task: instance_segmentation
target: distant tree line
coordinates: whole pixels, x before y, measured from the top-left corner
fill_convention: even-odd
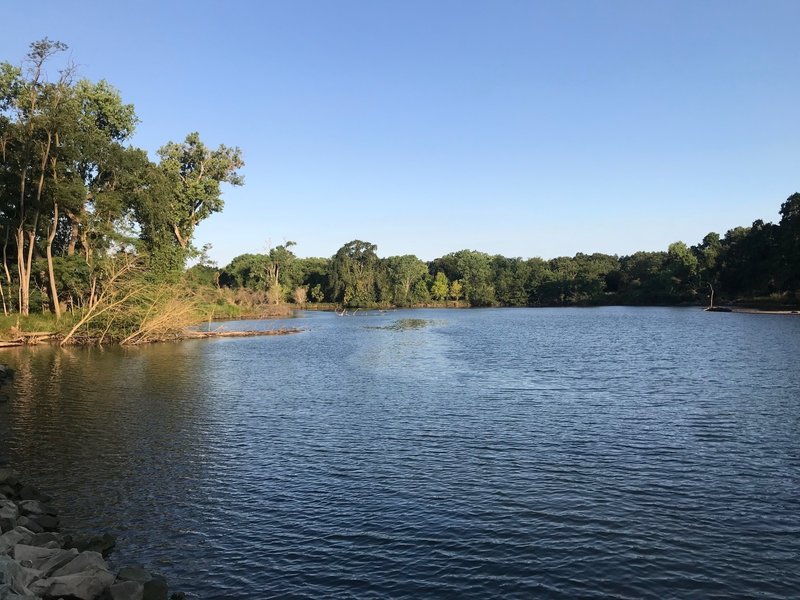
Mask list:
[[[426,263],[413,255],[378,257],[376,245],[356,239],[344,245],[330,258],[299,258],[292,253],[292,241],[262,254],[243,254],[222,269],[199,265],[190,270],[194,278],[223,287],[266,292],[271,302],[328,302],[349,307],[388,306],[409,306],[456,303],[472,306],[560,306],[621,304],[632,305],[672,305],[684,303],[706,304],[712,288],[720,299],[765,300],[795,305],[800,299],[800,194],[794,194],[782,204],[778,225],[758,220],[749,227],[736,227],[723,236],[709,232],[697,246],[675,241],[665,251],[637,252],[628,256],[577,253],[574,257],[543,258],[512,258],[464,249]]]

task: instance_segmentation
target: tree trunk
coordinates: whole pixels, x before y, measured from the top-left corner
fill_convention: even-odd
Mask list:
[[[24,316],[27,316],[29,311],[29,299],[30,297],[28,287],[29,275],[26,271],[26,266],[24,250],[24,232],[21,224],[16,233],[17,257],[17,263],[19,279],[18,301],[19,309],[19,313]]]
[[[8,267],[7,252],[7,248],[9,232],[9,227],[5,227],[5,232],[3,250],[3,265],[4,271],[8,285],[11,286],[12,282],[10,272]]]
[[[7,226],[5,232],[3,248],[3,266],[7,281],[9,286],[11,285],[11,279],[7,261],[7,253],[8,233],[9,231]],[[9,315],[8,314],[8,310],[5,298],[2,282],[0,282],[0,294],[2,297],[3,311],[5,316]]]
[[[91,265],[92,257],[92,253],[91,248],[89,244],[88,235],[85,230],[80,234],[80,238],[84,251],[85,262],[89,265]]]
[[[55,278],[52,251],[52,245],[56,234],[58,222],[58,203],[54,201],[54,210],[53,223],[48,236],[46,251],[50,289],[54,310],[57,321],[60,321],[61,315],[61,310]]]
[[[75,252],[77,242],[80,234],[79,225],[79,221],[76,215],[70,211],[65,211],[66,214],[70,222],[70,236],[67,248],[67,256],[73,256]]]
[[[49,132],[47,141],[42,150],[42,158],[40,168],[40,174],[36,194],[36,212],[31,229],[27,233],[29,243],[27,257],[25,257],[24,244],[25,232],[24,208],[20,212],[20,222],[17,235],[18,270],[20,277],[20,314],[29,315],[30,299],[30,288],[31,268],[36,232],[38,226],[39,210],[45,179],[45,172],[51,149],[52,136]]]
[[[184,239],[177,224],[173,224],[173,230],[175,237],[182,249],[186,249],[188,240]]]
[[[23,247],[24,239],[25,201],[25,194],[27,178],[26,176],[27,168],[20,173],[20,196],[19,203],[20,207],[19,216],[19,226],[15,234],[15,238],[17,250],[17,267],[19,279],[18,294],[18,312],[23,315],[28,315],[26,301],[29,297],[23,283],[26,279],[24,269],[24,251]]]

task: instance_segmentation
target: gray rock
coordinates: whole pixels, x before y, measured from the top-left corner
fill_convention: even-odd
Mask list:
[[[19,511],[17,506],[13,501],[6,499],[2,499],[0,502],[0,532],[4,532],[9,531],[17,525],[17,521],[19,517]]]
[[[108,571],[103,569],[94,568],[89,570],[71,574],[51,577],[34,582],[30,587],[30,591],[39,596],[50,598],[57,598],[62,597],[83,600],[93,600],[107,590],[114,583],[114,575]]]
[[[130,567],[123,567],[119,572],[117,576],[117,581],[133,581],[142,583],[146,583],[152,579],[152,575],[148,571],[141,567],[135,566]]]
[[[168,587],[165,578],[161,576],[155,575],[152,579],[144,584],[144,589],[143,600],[168,600]]]
[[[73,561],[78,555],[77,550],[73,549],[65,550],[57,548],[55,553],[54,553],[46,560],[38,565],[38,569],[47,577],[52,576],[54,572]]]
[[[37,524],[42,531],[53,531],[57,530],[60,522],[58,518],[50,515],[29,515],[28,518],[29,519]]]
[[[22,544],[17,544],[13,549],[13,557],[17,562],[30,561],[34,564],[40,564],[49,558],[54,554],[53,550]]]
[[[108,570],[107,564],[100,553],[90,551],[86,551],[79,554],[70,562],[53,573],[53,577],[59,577],[78,573],[93,569]]]
[[[38,500],[23,500],[19,502],[19,508],[21,513],[26,516],[37,515],[45,515],[56,516],[57,512],[54,508]]]
[[[30,595],[32,591],[27,588],[41,573],[32,569],[24,568],[8,556],[0,556],[0,583],[7,585],[13,593],[24,595]]]
[[[37,600],[37,597],[33,595],[22,595],[15,593],[11,590],[10,586],[0,585],[0,600]]]
[[[15,519],[19,517],[20,513],[16,503],[11,500],[7,499],[0,499],[0,519]]]
[[[59,545],[56,547],[61,547],[60,535],[52,532],[45,532],[41,533],[36,533],[32,538],[29,543],[29,545],[34,546],[45,546],[48,544],[55,543]]]
[[[16,521],[16,525],[25,527],[34,533],[37,534],[44,532],[44,529],[36,522],[25,516],[20,516]]]
[[[144,584],[137,581],[126,581],[112,585],[109,590],[110,600],[143,600],[144,596]]]
[[[58,548],[46,548],[21,544],[14,547],[13,554],[14,559],[23,566],[32,568],[39,572],[39,577],[49,577],[57,570],[65,566],[77,558],[77,551],[73,550],[65,550]]]
[[[99,552],[105,557],[109,555],[115,546],[116,542],[116,537],[110,534],[106,533],[99,536],[94,536],[86,538],[77,538],[70,543],[81,552],[87,550]]]
[[[51,541],[53,542],[48,542],[40,546],[42,547],[50,549],[62,549],[62,548],[61,544],[57,541]]]
[[[32,539],[35,534],[26,528],[18,526],[13,529],[0,535],[0,555],[8,554],[18,543],[26,543]]]

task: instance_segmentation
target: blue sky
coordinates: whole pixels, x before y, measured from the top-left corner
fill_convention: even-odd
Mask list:
[[[521,257],[571,255],[580,251],[624,254],[639,250],[658,250],[677,240],[696,244],[706,234],[763,219],[777,222],[780,203],[800,188],[800,47],[797,43],[800,1],[531,1],[494,0],[214,2],[69,2],[44,0],[33,10],[23,2],[5,3],[0,59],[19,63],[30,42],[45,36],[66,42],[84,77],[110,80],[136,108],[141,121],[132,143],[151,151],[196,129],[208,144],[240,145],[246,160],[244,187],[224,190],[226,209],[197,228],[196,244],[212,243],[211,256],[223,265],[236,255],[294,239],[298,256],[329,256],[352,238],[376,243],[380,256],[413,253],[426,260],[464,248]]]

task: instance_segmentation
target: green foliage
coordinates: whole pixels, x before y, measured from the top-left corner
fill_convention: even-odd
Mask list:
[[[461,280],[456,280],[451,283],[450,288],[450,298],[456,302],[460,301],[463,296],[463,286]]]
[[[440,271],[436,273],[431,289],[431,294],[432,298],[438,301],[444,301],[448,299],[450,285],[446,275]]]
[[[245,288],[253,290],[265,290],[267,286],[266,280],[269,257],[258,254],[244,254],[236,257],[222,270],[220,277],[220,284],[228,287],[237,288]]]
[[[287,301],[333,302],[346,306],[410,306],[461,299],[471,306],[540,306],[703,303],[712,287],[718,300],[760,297],[776,301],[800,295],[800,194],[793,194],[781,206],[778,225],[757,220],[751,226],[733,228],[723,236],[711,232],[695,247],[677,241],[661,252],[638,252],[626,257],[583,253],[551,259],[493,256],[473,250],[459,250],[426,263],[410,254],[379,259],[376,245],[356,239],[343,245],[332,258],[297,258],[289,241],[262,254],[242,254],[221,270],[203,262],[185,271],[186,260],[200,254],[192,245],[196,225],[223,209],[223,185],[241,185],[242,152],[236,147],[208,147],[195,132],[181,142],[168,142],[158,151],[158,163],[128,143],[139,121],[133,108],[109,82],[77,79],[70,64],[54,69],[67,45],[46,38],[33,43],[21,66],[0,62],[0,232],[5,248],[2,294],[5,311],[63,311],[70,320],[95,309],[105,290],[136,290],[137,305],[128,305],[131,315],[115,314],[110,332],[132,331],[151,316],[140,307],[176,311],[179,288],[205,311],[229,315],[280,310]],[[119,264],[137,264],[123,281],[113,275]]]
[[[313,301],[317,303],[323,302],[325,300],[325,296],[321,285],[316,283],[311,289],[310,294]]]
[[[198,264],[186,270],[185,279],[188,284],[193,287],[215,287],[219,284],[220,272],[218,268],[208,265],[202,264]]]
[[[151,163],[144,151],[126,145],[138,122],[133,105],[124,102],[119,92],[106,81],[75,80],[75,69],[70,63],[54,69],[52,64],[67,45],[45,38],[32,44],[21,68],[0,62],[0,231],[7,238],[5,271],[14,276],[15,309],[23,314],[42,308],[59,312],[63,302],[69,310],[85,305],[91,298],[104,264],[118,255],[137,254],[146,268],[142,276],[152,283],[181,281],[186,258],[192,254],[192,237],[196,224],[222,208],[221,183],[240,185],[241,151],[221,145],[215,151],[206,147],[195,132],[182,143],[168,143],[160,150],[160,164]],[[58,73],[58,79],[48,79],[48,73]]]
[[[781,218],[779,226],[781,230],[776,235],[777,241],[779,245],[780,265],[782,284],[782,289],[800,289],[800,193],[795,193],[782,204],[780,211]]]
[[[446,255],[433,261],[433,268],[444,272],[449,280],[459,280],[465,300],[472,306],[490,306],[496,302],[495,291],[492,281],[491,257],[487,254],[471,250],[463,250]]]
[[[424,282],[424,278],[428,275],[428,269],[425,263],[413,255],[391,256],[382,261],[382,267],[386,274],[388,293],[385,298],[389,302],[397,306],[406,306],[430,301],[430,296]],[[423,294],[422,290],[423,286],[425,290]],[[421,283],[422,287],[417,286]]]
[[[271,303],[278,304],[285,300],[288,291],[296,288],[298,280],[296,262],[296,256],[288,249],[296,244],[292,242],[286,242],[286,244],[271,248],[267,257],[266,274],[266,284]]]
[[[431,300],[431,296],[430,291],[426,282],[423,278],[416,281],[416,282],[410,295],[411,304],[428,304]]]
[[[346,244],[338,250],[331,262],[330,279],[333,300],[345,306],[367,306],[376,302],[376,285],[378,273],[379,260],[376,253],[377,247],[373,244],[359,240],[355,240]]]
[[[189,133],[183,143],[170,142],[158,150],[160,160],[159,168],[167,180],[169,193],[165,207],[167,219],[180,246],[186,248],[198,223],[213,214],[222,210],[224,203],[221,197],[220,185],[224,182],[233,185],[243,185],[243,179],[238,171],[244,164],[240,150],[221,145],[215,150],[211,150],[201,141],[198,132]]]

